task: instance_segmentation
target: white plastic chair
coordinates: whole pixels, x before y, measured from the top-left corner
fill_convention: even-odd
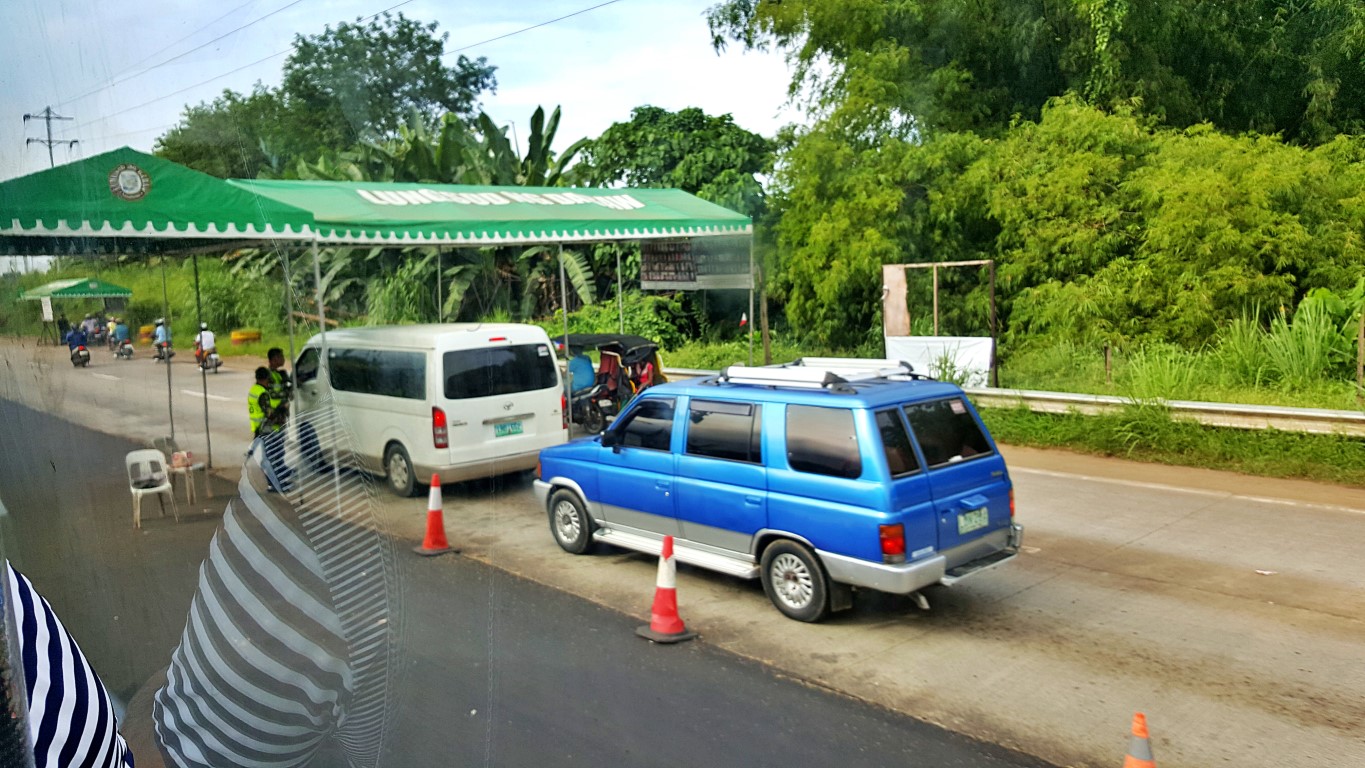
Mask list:
[[[178,523],[178,515],[166,457],[161,451],[154,449],[134,450],[127,454],[125,462],[130,488],[133,498],[134,522],[135,528],[140,528],[142,496],[149,494],[157,494],[160,501],[163,517],[165,512],[165,500],[159,495],[163,494],[170,499],[172,512]]]

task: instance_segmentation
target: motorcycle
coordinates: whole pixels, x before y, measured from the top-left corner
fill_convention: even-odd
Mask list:
[[[604,385],[598,384],[572,393],[570,400],[570,418],[572,422],[581,425],[588,434],[597,434],[604,429],[608,411],[614,416],[616,412],[616,403],[606,396]]]
[[[131,360],[134,353],[134,347],[130,339],[125,339],[115,347],[115,354],[120,359]]]
[[[560,349],[596,349],[600,360],[596,374],[594,386],[571,396],[569,411],[571,420],[589,433],[599,433],[607,422],[615,418],[635,394],[644,389],[667,380],[662,373],[658,344],[642,337],[625,334],[604,333],[600,334],[569,334],[565,337],[555,337],[555,344]]]
[[[196,342],[195,349],[195,353],[196,361],[202,371],[211,371],[216,374],[222,363],[220,357],[216,351],[216,348],[209,349],[206,353]]]
[[[175,354],[170,342],[160,342],[155,345],[155,353],[154,358],[156,362],[169,362],[171,357]]]
[[[90,353],[85,345],[78,345],[72,348],[70,358],[74,367],[88,367],[90,360]]]

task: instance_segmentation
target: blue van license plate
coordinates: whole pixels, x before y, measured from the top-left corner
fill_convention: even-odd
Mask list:
[[[494,425],[494,433],[495,437],[500,437],[514,435],[518,435],[523,433],[523,425],[521,421],[499,423]]]
[[[984,507],[960,513],[958,519],[958,530],[959,534],[963,534],[986,527],[988,523],[988,509]]]

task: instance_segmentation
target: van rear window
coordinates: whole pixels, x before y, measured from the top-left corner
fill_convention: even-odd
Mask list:
[[[993,452],[983,433],[964,402],[959,397],[904,406],[904,411],[913,433],[923,452],[927,465],[932,468],[989,454]]]
[[[444,391],[445,397],[452,400],[487,397],[548,389],[559,385],[555,357],[546,344],[523,344],[506,347],[489,347],[446,352],[443,357],[445,386]]]

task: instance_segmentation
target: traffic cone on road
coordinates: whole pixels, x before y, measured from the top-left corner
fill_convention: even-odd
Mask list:
[[[1130,745],[1122,768],[1157,768],[1151,748],[1145,716],[1142,712],[1136,712],[1133,718]]]
[[[695,632],[689,632],[678,614],[676,588],[676,567],[673,550],[674,541],[672,536],[664,536],[656,583],[656,591],[651,611],[651,623],[636,630],[636,634],[657,643],[675,643],[691,639],[697,636]]]
[[[425,556],[434,556],[450,552],[459,552],[449,546],[445,532],[443,517],[443,505],[440,479],[438,474],[433,474],[430,489],[427,522],[425,537],[422,545],[413,548],[415,553]]]

